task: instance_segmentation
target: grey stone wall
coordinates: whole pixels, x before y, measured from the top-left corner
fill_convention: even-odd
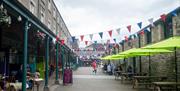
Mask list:
[[[173,53],[159,54],[157,54],[153,56],[151,56],[151,75],[157,76],[166,76],[170,77],[175,78],[175,66],[174,55],[174,51]],[[155,25],[155,26],[151,28],[151,31],[152,43],[155,43],[164,40],[164,26],[162,21],[159,21],[159,23]],[[176,16],[172,17],[173,33],[174,36],[180,36],[180,14],[177,15],[179,16]],[[148,56],[143,56],[141,57],[142,63],[141,61],[142,72],[148,73],[149,71],[149,60]],[[178,75],[178,80],[180,80],[180,49],[177,49],[177,59]],[[141,44],[141,46],[145,46],[147,45],[145,40],[146,36],[145,35],[141,35],[141,40],[140,38]],[[139,57],[136,57],[136,72],[138,72],[140,71],[139,67],[140,63],[139,61]],[[138,41],[136,40],[137,41],[133,43],[135,47],[138,47]],[[128,64],[132,62],[132,59],[128,59]],[[174,81],[176,80],[174,79],[168,79]]]

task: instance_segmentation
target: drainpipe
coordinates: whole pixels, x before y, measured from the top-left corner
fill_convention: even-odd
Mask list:
[[[139,56],[139,71],[141,74],[142,70],[141,71],[142,68],[141,63],[142,65],[141,60],[141,56]],[[139,40],[138,41],[139,45],[139,49],[141,46],[141,39],[140,41],[141,38],[139,34],[138,37]]]

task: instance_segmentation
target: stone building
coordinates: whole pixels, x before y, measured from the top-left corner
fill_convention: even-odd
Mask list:
[[[34,15],[44,24],[57,36],[61,39],[65,40],[65,44],[69,47],[72,48],[71,39],[72,36],[71,35],[62,17],[55,4],[53,0],[17,0],[23,5]]]
[[[138,37],[132,40],[122,42],[120,48],[120,52],[133,48],[138,48],[143,47],[150,44],[156,43],[163,40],[173,36],[180,36],[180,7],[179,7],[172,12],[177,12],[177,16],[174,16],[171,11],[170,13],[166,15],[166,20],[165,22],[160,19],[159,19],[154,22],[154,26],[149,25],[146,27],[142,29],[142,30],[148,27],[150,27],[150,32],[146,31],[145,30],[143,34],[140,34],[140,32],[138,32]],[[151,65],[151,75],[162,75],[171,77],[175,77],[175,68],[174,55],[173,53],[169,53],[167,54],[159,54],[152,56],[151,57],[152,62]],[[140,56],[142,57],[136,57],[135,59],[136,61],[135,66],[136,64],[135,70],[136,68],[136,72],[146,72],[146,74],[149,70],[148,69],[148,57],[144,56]],[[180,52],[178,48],[177,55],[178,65],[178,69],[180,68]],[[128,58],[127,61],[126,65],[133,65],[133,58]],[[178,76],[178,80],[180,80],[180,70],[178,70]]]
[[[39,70],[41,76],[44,80],[44,88],[39,88],[48,91],[48,85],[55,82],[49,82],[49,67],[55,67],[57,72],[56,73],[56,78],[53,78],[56,83],[59,81],[58,74],[58,68],[62,68],[63,72],[65,64],[69,63],[75,59],[74,54],[71,49],[71,36],[64,22],[53,1],[54,0],[0,0],[0,74],[4,74],[9,77],[14,76],[13,72],[14,73],[18,71],[22,66],[23,68],[21,77],[22,83],[22,91],[26,91],[27,71],[36,72],[34,71]],[[60,36],[59,40],[65,40],[65,44],[61,41],[54,42]],[[31,66],[30,70],[27,68]],[[12,79],[11,82],[15,82]]]

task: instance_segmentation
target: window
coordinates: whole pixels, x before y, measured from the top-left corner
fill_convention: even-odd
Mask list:
[[[57,15],[57,22],[59,25],[59,17]]]
[[[56,34],[56,22],[54,21],[53,29],[53,33]]]
[[[51,11],[51,2],[52,1],[48,0],[48,10]]]
[[[40,10],[41,16],[40,18],[43,23],[45,22],[45,10],[42,6],[41,8],[41,12]]]
[[[44,6],[45,4],[45,0],[41,0],[43,4]]]
[[[53,11],[53,16],[55,19],[56,15],[56,10],[54,6]]]
[[[51,27],[51,23],[49,18],[48,20],[48,27],[50,30]]]
[[[34,0],[30,0],[30,10],[34,15],[35,13],[35,4]]]

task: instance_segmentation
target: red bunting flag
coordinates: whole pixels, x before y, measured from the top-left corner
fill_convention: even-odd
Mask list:
[[[88,43],[88,41],[85,41],[86,46]]]
[[[128,42],[128,37],[127,36],[124,37],[126,42],[127,40]]]
[[[128,25],[127,28],[130,33],[131,31],[131,25]]]
[[[142,35],[144,35],[144,30],[141,30],[139,34]]]
[[[64,45],[64,40],[62,40],[64,39],[60,40],[61,45]]]
[[[83,41],[84,35],[82,35],[80,36],[81,40],[82,41]]]
[[[112,30],[108,31],[108,32],[111,38],[112,34]]]
[[[56,38],[56,42],[59,41],[59,37],[57,35]]]
[[[166,20],[166,14],[163,14],[160,16],[162,21],[165,22]]]

